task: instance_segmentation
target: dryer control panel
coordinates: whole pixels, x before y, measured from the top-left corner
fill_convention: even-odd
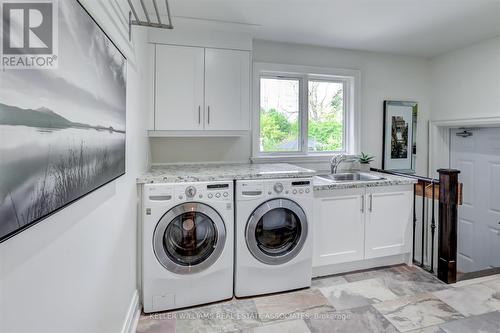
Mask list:
[[[291,198],[308,197],[312,197],[313,188],[311,179],[278,179],[274,180],[256,181],[258,180],[240,181],[237,182],[237,200],[250,200],[261,197],[287,197]]]

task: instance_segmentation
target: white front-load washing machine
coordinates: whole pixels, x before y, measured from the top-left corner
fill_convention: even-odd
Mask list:
[[[143,189],[142,250],[142,295],[144,312],[148,313],[197,305],[231,298],[233,294],[234,232],[233,181],[218,182],[175,183],[171,184],[146,184]]]
[[[235,266],[235,297],[242,297],[271,293],[308,287],[311,285],[312,265],[312,230],[311,226],[313,199],[312,179],[306,179],[240,180],[236,181]]]

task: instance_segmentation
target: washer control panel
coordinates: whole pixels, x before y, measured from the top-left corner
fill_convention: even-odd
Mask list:
[[[192,186],[188,186],[185,191],[185,193],[187,197],[192,198],[196,195],[197,191],[196,187]]]
[[[175,185],[175,192],[174,199],[179,202],[192,201],[228,201],[232,201],[233,195],[233,186],[232,182],[223,182],[219,183],[188,183],[190,184],[180,183]]]
[[[284,191],[284,187],[282,183],[278,182],[279,183],[275,183],[273,188],[276,193],[278,194],[283,192]]]

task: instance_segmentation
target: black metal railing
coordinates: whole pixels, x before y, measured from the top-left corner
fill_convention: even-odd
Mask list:
[[[456,280],[456,241],[457,217],[456,210],[460,200],[458,199],[461,194],[460,187],[457,176],[460,171],[443,169],[439,170],[440,180],[436,179],[398,172],[372,168],[373,171],[414,179],[418,181],[414,186],[413,209],[413,262],[431,273],[435,272],[434,268],[435,266],[434,258],[436,238],[436,228],[439,232],[438,253],[438,278],[448,283],[454,283]],[[417,239],[417,204],[418,200],[417,196],[421,197],[421,226],[420,235],[421,239],[420,260],[416,259]],[[436,202],[439,202],[439,220],[436,220]],[[430,238],[427,234],[430,229]],[[430,209],[430,213],[425,209]]]
[[[413,262],[429,272],[434,273],[434,260],[435,242],[436,220],[435,215],[436,207],[435,193],[436,185],[439,185],[439,180],[431,178],[410,174],[386,170],[376,169],[371,169],[373,171],[409,178],[414,179],[418,182],[414,184],[413,201],[413,243],[412,248]],[[417,215],[417,196],[421,196],[421,217],[420,240],[420,260],[416,259],[417,239],[417,224],[418,220]],[[429,187],[432,192],[432,197],[428,203],[429,199],[424,195],[427,191]],[[427,248],[427,241],[430,241],[430,256],[425,257],[429,252]],[[427,236],[427,230],[429,230],[429,217],[430,219],[430,240]],[[426,209],[430,204],[431,215],[429,216]]]

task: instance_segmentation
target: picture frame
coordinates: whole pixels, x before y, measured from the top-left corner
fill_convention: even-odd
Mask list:
[[[57,212],[122,176],[126,173],[126,129],[127,59],[125,55],[78,0],[59,2],[59,46],[58,69],[7,70],[0,74],[0,137],[8,140],[0,140],[0,174],[5,176],[0,178],[0,243],[37,224]]]
[[[386,100],[384,103],[384,108],[383,143],[383,152],[382,169],[402,172],[407,173],[415,173],[416,147],[416,136],[418,108],[418,103],[410,101],[398,101]]]

